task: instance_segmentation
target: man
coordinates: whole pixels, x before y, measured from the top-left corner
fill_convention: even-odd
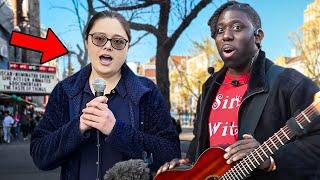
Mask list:
[[[9,115],[9,111],[4,111],[3,127],[4,137],[4,142],[8,143],[8,145],[11,141],[11,138],[10,129],[14,123],[14,119]]]
[[[261,42],[264,36],[259,15],[253,8],[246,4],[230,1],[218,8],[208,22],[212,35],[215,40],[219,53],[224,63],[222,70],[210,76],[203,86],[202,96],[197,109],[197,117],[194,128],[195,137],[191,143],[186,159],[175,159],[159,168],[158,173],[171,169],[177,166],[193,162],[209,147],[218,146],[225,149],[224,157],[228,164],[238,161],[265,141],[286,124],[286,121],[311,104],[315,93],[320,89],[309,79],[293,69],[281,69],[273,84],[267,83],[271,81],[267,73],[273,63],[265,57],[265,53],[261,49]],[[320,158],[320,135],[319,128],[314,127],[305,134],[291,140],[257,168],[248,179],[280,179],[319,179],[320,175],[317,171]],[[248,128],[251,122],[244,118],[245,111],[249,111],[250,104],[256,102],[252,100],[268,92],[268,97],[260,118],[257,118],[257,124],[252,129]]]

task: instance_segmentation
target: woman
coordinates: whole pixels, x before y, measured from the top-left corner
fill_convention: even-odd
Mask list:
[[[19,138],[20,132],[20,116],[17,110],[14,114],[13,119],[14,119],[14,123],[11,130],[14,138]]]
[[[72,76],[59,83],[53,90],[44,115],[32,137],[30,151],[36,165],[43,170],[50,170],[61,166],[61,179],[95,179],[97,175],[97,143],[96,130],[100,131],[101,155],[101,162],[98,176],[102,178],[104,173],[117,162],[132,159],[143,159],[147,153],[151,169],[155,170],[163,163],[175,157],[180,157],[180,146],[178,137],[170,119],[170,115],[165,102],[158,89],[151,80],[136,76],[128,67],[125,62],[131,38],[129,24],[121,15],[115,12],[103,11],[94,15],[88,24],[85,34],[85,42],[91,63]],[[96,78],[102,78],[106,81],[105,96],[95,98],[92,83]]]

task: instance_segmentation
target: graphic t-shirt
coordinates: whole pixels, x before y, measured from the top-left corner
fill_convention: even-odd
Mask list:
[[[218,146],[224,148],[228,147],[229,145],[233,144],[237,141],[238,137],[238,112],[240,105],[242,101],[242,98],[246,91],[248,86],[247,84],[249,77],[249,73],[241,75],[232,75],[228,72],[227,72],[224,80],[220,87],[216,96],[213,102],[211,110],[208,121],[209,125],[209,132],[210,146]],[[235,80],[239,81],[238,85],[232,85],[231,82]]]

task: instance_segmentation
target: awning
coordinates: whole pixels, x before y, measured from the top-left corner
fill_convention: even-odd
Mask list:
[[[10,95],[2,93],[0,93],[0,100],[3,100],[15,102],[19,102],[35,106],[39,106],[38,105],[32,102],[25,100],[22,98],[18,96],[14,95]]]

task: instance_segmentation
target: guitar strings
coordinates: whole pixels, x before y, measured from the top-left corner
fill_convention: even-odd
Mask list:
[[[255,165],[256,165],[254,161],[249,162],[248,163],[249,158],[251,159],[253,158],[260,163],[256,164],[259,165],[262,163],[260,159],[259,158],[255,156],[254,152],[259,155],[263,152],[261,151],[267,152],[268,149],[264,149],[264,145],[268,146],[270,148],[275,149],[271,147],[270,146],[274,143],[277,147],[282,145],[280,141],[278,142],[279,141],[274,142],[274,136],[275,135],[282,140],[286,137],[286,142],[289,141],[286,136],[287,136],[291,137],[289,139],[293,137],[294,135],[287,125],[282,128],[283,132],[282,131],[278,131],[272,136],[266,141],[262,144],[254,151],[250,153],[242,160],[238,163],[221,177],[223,180],[225,177],[225,175],[229,175],[231,173],[237,177],[238,177],[238,173],[241,177],[241,172],[245,177],[249,174],[242,172],[244,171],[239,172],[238,168],[239,169],[241,170],[240,166],[247,167],[245,166],[250,166],[249,170],[252,171],[250,169],[254,169],[256,168],[251,168],[250,163],[251,165],[251,162]],[[303,112],[308,116],[312,115],[314,112],[319,111],[314,107],[320,102],[314,102],[303,111],[301,112]],[[305,117],[301,114],[303,113],[299,113],[296,117],[296,121],[301,124],[305,124],[302,126],[308,125],[303,123],[306,122]],[[242,164],[242,162],[244,162],[247,164]],[[273,154],[273,152],[269,154]],[[265,152],[264,155],[265,157]],[[266,157],[267,158],[270,156]],[[232,172],[235,171],[237,172]]]
[[[286,135],[290,136],[290,133],[294,133],[290,130],[290,128],[286,126],[282,128],[284,130],[285,134],[282,132],[283,133],[279,133],[282,131],[279,131],[276,133],[278,137],[282,140],[287,137],[286,136]],[[316,108],[315,110],[315,105],[319,103],[313,103],[303,111],[307,116],[309,116],[313,114],[318,110]],[[305,117],[301,114],[303,113],[299,113],[296,117],[296,121],[302,125],[304,126],[308,124],[305,124],[305,122],[309,123],[305,120]],[[282,145],[281,142],[276,142],[276,145]],[[270,142],[266,144],[269,146],[272,145],[272,142]],[[274,141],[274,138],[273,140],[271,135],[271,139]]]
[[[286,135],[289,136],[293,133],[288,126],[285,126],[281,129],[283,129],[284,133],[280,131],[278,131],[275,133],[282,141],[285,137],[286,142],[289,141],[286,137]],[[303,112],[308,116],[312,115],[313,113],[317,111],[315,108],[315,103],[313,103],[303,111],[301,112]],[[276,141],[278,140],[275,136],[271,136],[266,142],[266,145],[270,146],[269,147],[274,144],[270,141],[269,143],[269,140],[272,140],[276,145],[277,146],[282,145],[280,141]],[[302,125],[303,124],[305,124],[302,126],[308,125],[303,123],[305,122],[305,118],[300,112],[296,117],[296,121]],[[264,151],[268,150],[267,149],[263,149],[263,148],[264,147],[260,147],[260,148],[257,148],[257,150],[259,153],[263,150]],[[275,138],[277,139],[272,139]],[[261,150],[259,149],[262,148]]]
[[[286,139],[285,134],[288,136],[291,136],[292,132],[287,126],[285,126],[282,128],[284,132],[280,133],[282,131],[278,131],[277,133],[275,133],[282,141],[285,137]],[[266,142],[265,144],[273,149],[272,147],[273,143],[277,146],[278,147],[282,145],[280,141],[276,141],[279,139],[274,139],[272,138],[276,138],[275,136],[271,136]],[[315,109],[315,104],[313,103],[303,111],[307,116],[309,116],[318,110]],[[302,124],[303,124],[303,120],[305,123],[304,117],[301,113],[296,117],[296,121]],[[269,149],[264,149],[263,144],[258,148],[256,149],[260,155],[261,154],[263,150],[265,152]],[[254,153],[250,153],[249,156],[252,155],[251,160],[254,155]],[[254,158],[258,159],[257,158],[256,155]],[[272,144],[271,139],[273,142]],[[285,140],[288,141],[290,140]],[[262,150],[259,149],[261,148]]]

